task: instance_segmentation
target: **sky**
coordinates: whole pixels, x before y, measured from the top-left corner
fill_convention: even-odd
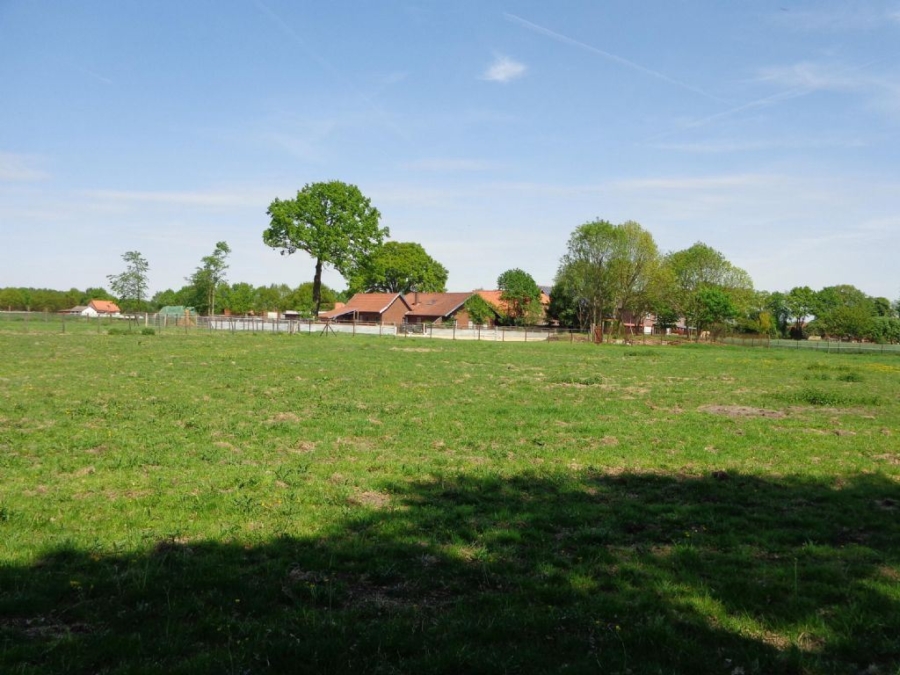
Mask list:
[[[448,291],[490,289],[504,270],[521,267],[546,286],[552,283],[572,230],[591,220],[639,221],[665,253],[703,242],[749,273],[757,289],[773,291],[851,283],[872,296],[900,297],[900,1],[678,0],[441,1],[137,0],[0,0],[0,287],[108,288],[107,276],[124,271],[123,252],[138,250],[150,262],[150,292],[180,287],[220,240],[230,245],[228,281],[296,286],[313,278],[314,261],[302,252],[284,257],[261,241],[271,200],[292,198],[307,183],[335,180],[356,184],[380,212],[393,241],[416,241],[449,270]],[[342,276],[329,269],[323,281],[339,291],[347,286]]]

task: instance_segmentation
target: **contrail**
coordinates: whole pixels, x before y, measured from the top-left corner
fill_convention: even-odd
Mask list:
[[[780,92],[737,106],[716,114],[684,124],[675,129],[657,134],[648,138],[644,142],[649,142],[673,135],[679,132],[704,126],[718,120],[750,109],[763,107],[807,95],[822,88],[814,85],[805,85]],[[883,59],[876,59],[857,66],[849,66],[837,72],[836,76],[864,69],[870,67]]]
[[[253,0],[254,4],[286,33],[290,37],[295,41],[306,54],[310,58],[336,79],[342,82],[349,89],[365,102],[373,113],[381,119],[382,123],[404,141],[410,142],[408,135],[392,121],[387,116],[376,104],[372,99],[365,94],[352,82],[328,61],[319,55],[310,48],[300,34],[296,31],[261,0]]]
[[[601,56],[618,64],[691,92],[720,103],[731,104],[731,102],[698,88],[670,77],[666,75],[643,66],[637,63],[566,36],[510,13],[504,13],[504,17],[521,25],[526,28],[549,37],[563,43],[580,48]]]

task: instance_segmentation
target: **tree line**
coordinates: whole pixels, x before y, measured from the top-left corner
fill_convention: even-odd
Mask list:
[[[548,308],[541,304],[541,289],[530,274],[516,267],[501,273],[496,282],[501,294],[500,322],[527,325],[549,321],[564,327],[622,334],[651,316],[657,329],[689,329],[693,334],[739,332],[800,339],[815,335],[900,343],[900,302],[869,296],[851,285],[831,286],[815,291],[805,286],[778,293],[755,290],[749,274],[726,259],[725,255],[700,241],[683,250],[661,253],[651,233],[634,220],[619,224],[597,219],[577,227],[571,234],[554,279]],[[124,312],[155,311],[167,305],[191,307],[203,315],[226,311],[236,315],[292,310],[311,317],[358,292],[445,292],[449,272],[418,243],[387,241],[389,229],[380,225],[381,214],[356,186],[337,181],[306,184],[293,198],[273,200],[268,209],[269,224],[262,234],[263,243],[287,256],[302,250],[315,261],[314,279],[293,288],[283,284],[256,287],[245,282],[229,283],[227,278],[229,245],[221,240],[186,279],[181,289],[167,289],[147,298],[150,266],[137,250],[124,253],[125,271],[107,276],[110,292],[101,287],[66,291],[25,288],[0,288],[0,308],[11,310],[59,311],[97,299],[117,300]],[[466,307],[475,323],[497,318],[498,310],[474,295]],[[327,287],[320,280],[325,266],[333,267],[349,284],[341,293]]]

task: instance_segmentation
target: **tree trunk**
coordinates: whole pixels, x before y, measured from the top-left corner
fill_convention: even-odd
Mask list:
[[[323,264],[321,259],[317,259],[316,263],[315,274],[313,282],[313,293],[314,315],[314,319],[318,318],[321,300],[321,277]]]

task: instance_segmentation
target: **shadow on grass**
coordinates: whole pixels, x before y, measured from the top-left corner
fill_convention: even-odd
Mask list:
[[[894,673],[900,662],[900,485],[885,476],[866,475],[835,484],[796,479],[763,479],[739,475],[679,478],[660,474],[525,476],[506,480],[460,476],[389,486],[362,504],[350,504],[343,523],[315,539],[280,538],[253,546],[234,543],[161,541],[146,555],[119,555],[81,550],[53,550],[32,566],[0,569],[0,671],[7,673],[370,672],[549,672]]]

